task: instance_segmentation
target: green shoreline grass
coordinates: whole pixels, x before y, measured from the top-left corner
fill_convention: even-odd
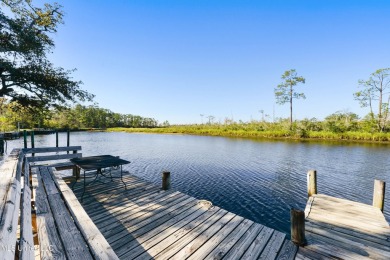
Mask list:
[[[390,143],[390,133],[377,133],[355,132],[336,133],[324,131],[308,131],[304,133],[285,130],[264,131],[239,129],[236,130],[221,126],[215,127],[204,125],[199,125],[195,126],[179,126],[155,128],[108,128],[107,131],[110,132],[144,133],[167,134],[185,134],[211,136],[234,137],[247,138],[270,139],[280,139],[303,140],[323,140],[346,141],[375,142],[386,143]]]

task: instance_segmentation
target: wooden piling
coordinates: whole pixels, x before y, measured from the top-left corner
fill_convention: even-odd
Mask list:
[[[4,149],[5,143],[4,136],[0,138],[0,155],[3,155],[5,151],[5,147]]]
[[[307,174],[307,183],[308,197],[311,197],[312,195],[317,194],[317,179],[316,174],[317,174],[316,170],[309,170]]]
[[[24,148],[27,148],[27,131],[25,130],[23,131],[24,143]]]
[[[35,148],[34,133],[34,131],[32,131],[30,132],[31,138],[31,148]],[[32,153],[32,156],[35,156],[35,153]]]
[[[374,185],[373,202],[373,206],[379,208],[383,213],[384,208],[385,190],[386,183],[383,181],[379,180],[375,180]]]
[[[165,170],[162,174],[162,188],[163,190],[167,190],[170,189],[171,185],[170,176],[170,172],[166,171]]]
[[[305,215],[304,211],[295,209],[291,209],[290,213],[291,219],[291,241],[295,244],[299,246],[303,246],[306,242],[305,237]]]
[[[79,178],[80,180],[80,168],[76,166],[74,166],[72,170],[73,177],[77,178],[76,179],[76,182]]]
[[[57,129],[56,131],[56,147],[60,146],[59,145],[58,131]]]
[[[70,145],[70,131],[68,128],[67,133],[67,147],[71,146]],[[67,151],[67,154],[69,154],[69,151]]]

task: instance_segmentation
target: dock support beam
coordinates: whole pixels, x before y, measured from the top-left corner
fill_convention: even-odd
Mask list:
[[[379,180],[375,180],[374,185],[373,202],[373,206],[379,208],[383,213],[384,208],[385,190],[386,183],[383,181]]]
[[[24,148],[27,148],[27,131],[25,130],[23,131],[24,143]]]
[[[316,170],[309,170],[307,174],[307,183],[308,197],[310,197],[316,194],[317,194],[317,174]]]
[[[291,209],[290,213],[291,215],[291,241],[295,244],[299,246],[303,246],[306,242],[305,237],[305,215],[304,211],[295,209]]]
[[[57,129],[55,133],[56,135],[56,147],[58,147],[59,141],[58,135],[58,131]]]
[[[76,183],[79,178],[80,180],[80,168],[76,167],[78,166],[73,166],[72,173],[73,177],[77,178],[76,179]]]
[[[2,156],[4,154],[5,150],[4,145],[5,147],[5,142],[4,135],[1,139],[0,137],[0,155]]]
[[[67,133],[67,147],[71,146],[70,145],[70,131],[68,128]],[[67,154],[69,154],[69,151],[67,151]]]
[[[170,176],[170,172],[166,171],[165,170],[162,174],[162,188],[163,190],[167,190],[170,189],[171,185]]]
[[[31,132],[30,130],[31,140],[31,148],[35,148],[34,133],[33,129]],[[35,156],[35,153],[32,153],[32,156]]]

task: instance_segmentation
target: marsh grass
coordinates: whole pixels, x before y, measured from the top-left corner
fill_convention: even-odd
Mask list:
[[[295,123],[291,128],[283,122],[276,123],[262,122],[253,122],[251,123],[215,124],[172,125],[167,127],[149,128],[110,128],[106,131],[118,132],[139,133],[181,134],[187,134],[213,136],[237,137],[246,138],[266,138],[289,139],[301,139],[338,140],[363,141],[378,142],[390,142],[390,133],[354,131],[334,132],[328,130],[324,130],[320,127],[308,127],[299,122]]]

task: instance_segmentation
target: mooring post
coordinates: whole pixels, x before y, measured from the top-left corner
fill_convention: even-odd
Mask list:
[[[68,128],[67,133],[67,147],[71,146],[70,145],[70,131]],[[67,154],[69,154],[69,151],[67,151]]]
[[[166,171],[165,170],[162,174],[162,188],[163,190],[167,190],[170,189],[171,185],[170,176],[170,172]]]
[[[57,148],[59,143],[58,134],[58,130],[56,130],[55,134],[56,132],[56,146]]]
[[[32,131],[34,130],[30,131],[31,139],[31,148],[35,148],[34,135],[34,131]],[[32,156],[35,156],[35,153],[32,153]]]
[[[317,194],[317,174],[316,170],[309,170],[307,174],[307,183],[308,197],[312,197],[310,196]]]
[[[0,139],[0,155],[3,155],[5,151],[4,145],[5,147],[5,143],[4,134]]]
[[[73,169],[72,174],[74,175],[72,176],[76,178],[76,182],[80,177],[80,168],[79,168],[76,166],[74,166]]]
[[[299,246],[303,246],[306,242],[305,237],[305,215],[304,211],[295,209],[291,209],[290,213],[291,215],[291,241],[295,244]]]
[[[379,208],[383,213],[384,208],[385,190],[386,182],[385,182],[381,180],[375,180],[374,185],[373,202],[373,206]]]
[[[24,148],[27,148],[27,131],[25,130],[23,131],[24,143]]]

